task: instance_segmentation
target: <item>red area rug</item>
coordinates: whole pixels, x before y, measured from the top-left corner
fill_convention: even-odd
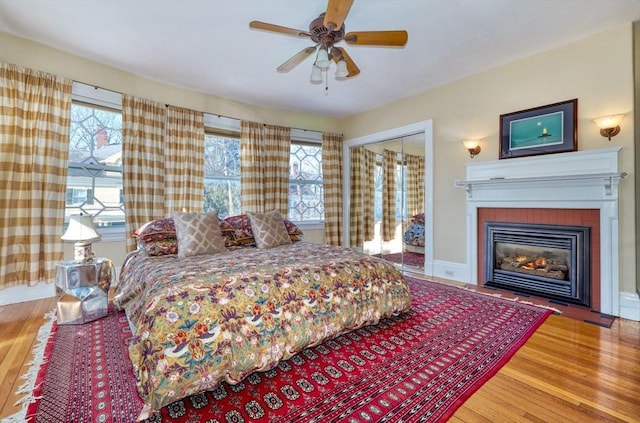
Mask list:
[[[380,257],[386,260],[396,263],[403,264],[414,267],[424,268],[424,254],[407,251],[401,253],[383,254],[377,254],[374,256]]]
[[[150,422],[369,422],[438,422],[447,420],[465,400],[502,367],[544,321],[552,311],[432,282],[409,278],[414,305],[409,313],[357,330],[308,349],[270,371],[251,375],[238,385],[223,384],[217,389],[173,403],[151,418]],[[112,311],[107,317],[84,325],[74,326],[54,326],[45,352],[47,364],[41,367],[32,397],[39,398],[27,406],[27,422],[134,422],[143,404],[138,396],[125,344],[131,334],[123,312]]]

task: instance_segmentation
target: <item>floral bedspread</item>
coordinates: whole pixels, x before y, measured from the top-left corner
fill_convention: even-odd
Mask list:
[[[265,250],[249,247],[208,256],[194,256],[180,259],[176,255],[148,256],[140,251],[129,256],[123,266],[114,301],[119,308],[124,309],[134,329],[134,335],[128,348],[137,379],[139,392],[145,403],[140,419],[180,398],[214,388],[223,380],[235,385],[253,371],[266,371],[305,348],[319,343],[328,338],[364,325],[377,323],[381,318],[407,311],[411,304],[409,289],[400,271],[387,261],[339,247],[300,242]]]

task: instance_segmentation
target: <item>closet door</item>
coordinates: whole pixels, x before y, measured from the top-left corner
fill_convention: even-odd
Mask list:
[[[344,244],[368,254],[375,255],[392,261],[404,270],[433,276],[433,123],[431,119],[357,138],[345,140],[343,153],[345,170],[344,192],[345,214]],[[393,239],[383,241],[382,224],[383,219],[382,190],[383,182],[382,167],[383,149],[391,150],[395,149],[399,168],[396,174],[396,227]],[[376,154],[373,182],[365,185],[364,164],[365,148]],[[364,214],[365,194],[373,196],[373,217]],[[373,236],[368,232],[365,241],[365,229],[370,232],[373,227]],[[367,214],[372,208],[367,206]]]
[[[423,226],[418,226],[411,220],[417,215],[424,214],[424,134],[418,134],[413,137],[403,137],[352,147],[350,151],[350,246],[359,248],[365,253],[383,258],[408,271],[424,272],[424,235]]]

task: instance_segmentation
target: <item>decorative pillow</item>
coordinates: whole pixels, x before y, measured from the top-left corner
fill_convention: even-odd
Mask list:
[[[267,213],[259,213],[247,212],[257,247],[263,249],[267,249],[282,245],[291,244],[291,240],[283,219],[279,212],[275,210]]]
[[[236,230],[231,224],[224,220],[219,220],[218,222],[220,226],[221,232],[225,240],[225,246],[228,248],[241,246],[242,244],[236,240],[235,235]]]
[[[425,222],[425,215],[424,213],[420,213],[415,215],[414,215],[411,220],[414,223],[419,223],[424,224]]]
[[[235,230],[234,235],[234,240],[240,245],[254,245],[255,241],[252,229],[248,217],[245,214],[230,216],[222,220],[232,226]]]
[[[143,248],[147,255],[152,256],[170,255],[174,255],[178,253],[178,243],[176,238],[168,238],[170,239],[157,240],[152,242],[148,242],[141,244]]]
[[[225,245],[225,241],[222,235],[218,221],[218,213],[217,212],[199,213],[189,213],[173,212],[172,215],[176,229],[178,245],[178,257],[185,257],[197,255],[217,253],[226,250]]]
[[[252,228],[246,213],[241,215],[229,216],[221,221],[221,228],[225,237],[231,237],[231,235],[226,234],[223,225],[228,225],[234,228],[233,239],[232,244],[228,243],[226,247],[235,246],[246,246],[255,245],[255,240]],[[292,242],[302,241],[304,236],[303,231],[293,223],[287,219],[282,219],[288,232]]]
[[[137,237],[138,242],[143,244],[147,242],[152,242],[158,240],[176,238],[176,229],[172,218],[162,218],[149,221],[143,225],[134,232],[134,237]]]
[[[287,219],[283,219],[284,224],[287,229],[289,235],[292,242],[302,241],[303,239],[304,234],[302,230],[297,227],[294,223]]]

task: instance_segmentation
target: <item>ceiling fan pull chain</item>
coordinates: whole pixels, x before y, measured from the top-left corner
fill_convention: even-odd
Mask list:
[[[328,69],[324,72],[325,74],[325,95],[328,96],[328,79],[329,81],[328,74]]]

